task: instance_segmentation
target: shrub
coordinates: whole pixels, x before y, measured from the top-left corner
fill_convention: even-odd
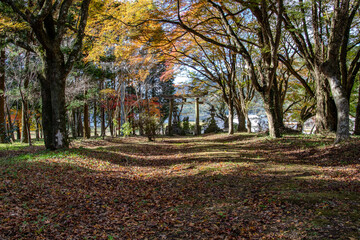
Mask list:
[[[124,134],[122,135],[126,137],[131,135],[132,131],[132,127],[130,122],[125,122],[121,127],[121,133]]]

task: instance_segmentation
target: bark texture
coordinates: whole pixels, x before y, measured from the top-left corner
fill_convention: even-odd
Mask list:
[[[94,136],[96,137],[98,136],[97,129],[97,103],[96,99],[94,99],[93,106],[93,116],[94,132]]]
[[[55,150],[56,149],[67,148],[69,145],[66,127],[66,117],[65,86],[67,73],[63,67],[63,59],[61,59],[62,54],[57,53],[60,55],[52,54],[45,55],[45,77],[40,77],[42,97],[42,104],[43,124],[45,145],[47,149]]]
[[[91,137],[90,123],[89,112],[89,107],[87,103],[85,103],[84,106],[84,137],[88,139]]]
[[[246,124],[246,118],[243,112],[237,107],[236,106],[236,110],[238,118],[238,124],[237,131],[240,132],[245,132],[247,131]]]
[[[340,52],[343,40],[344,40],[345,32],[344,23],[347,27],[349,19],[349,0],[344,0],[335,7],[334,12],[334,16],[332,20],[331,28],[331,32],[329,40],[328,52],[326,61],[321,65],[320,70],[323,75],[327,78],[330,84],[332,94],[336,105],[337,115],[337,122],[336,139],[335,143],[348,139],[350,137],[349,126],[349,102],[347,96],[346,90],[341,82],[340,57]]]
[[[274,138],[278,138],[281,137],[280,127],[279,124],[280,120],[278,118],[276,111],[274,98],[272,93],[270,91],[270,94],[264,96],[264,106],[265,110],[268,120],[269,133],[270,137]]]
[[[6,49],[2,48],[0,50],[0,143],[6,143],[7,141],[6,124],[5,101],[5,50]]]
[[[360,135],[360,86],[359,84],[358,100],[356,110],[355,125],[354,134],[356,135]]]

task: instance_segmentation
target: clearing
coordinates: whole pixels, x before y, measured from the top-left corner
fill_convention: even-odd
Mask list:
[[[147,142],[146,138],[138,137],[116,139],[76,141],[70,150],[53,152],[45,151],[41,144],[30,148],[19,144],[0,146],[0,239],[350,239],[360,239],[360,138],[355,138],[338,146],[332,146],[333,138],[288,135],[278,140],[272,140],[260,135],[238,134],[231,136],[219,134],[200,137],[160,137],[154,142]]]

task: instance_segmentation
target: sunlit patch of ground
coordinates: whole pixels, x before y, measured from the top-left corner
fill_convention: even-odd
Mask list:
[[[73,141],[69,150],[50,152],[39,146],[29,148],[22,146],[0,146],[0,238],[9,239],[203,239],[360,239],[360,233],[360,147],[360,138],[336,146],[332,145],[333,139],[321,137],[287,136],[279,140],[273,140],[258,135],[236,134],[232,136],[218,134],[201,137],[158,137],[154,143],[142,137],[94,139]]]

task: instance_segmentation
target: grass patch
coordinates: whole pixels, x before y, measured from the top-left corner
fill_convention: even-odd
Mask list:
[[[7,144],[0,143],[0,151],[16,151],[25,149],[29,147],[29,144],[27,143],[16,142],[12,143],[5,143]],[[44,146],[44,145],[43,141],[32,141],[32,146]]]
[[[13,156],[2,158],[0,158],[0,166],[5,166],[24,163],[29,162],[35,162],[39,160],[42,160],[52,158],[58,158],[58,159],[62,158],[66,158],[72,156],[77,156],[76,150],[64,150],[52,151],[46,150],[40,152],[34,153],[30,153],[22,154],[17,156]]]

